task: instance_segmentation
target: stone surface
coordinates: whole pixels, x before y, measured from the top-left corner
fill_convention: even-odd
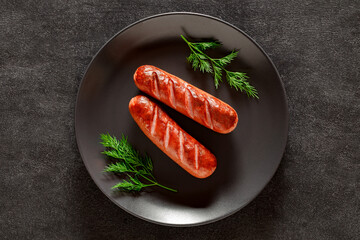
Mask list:
[[[1,2],[0,29],[0,205],[0,237],[4,239],[226,239],[360,239],[360,120],[360,77],[359,73],[360,51],[360,2],[355,0],[332,0],[310,1],[282,0],[224,1],[148,0],[114,1],[84,0],[62,1],[58,0],[18,1]],[[279,170],[264,191],[252,202],[238,213],[219,222],[203,226],[190,228],[174,228],[155,225],[133,217],[114,205],[95,185],[88,174],[78,152],[74,134],[74,112],[77,90],[82,76],[92,57],[107,40],[122,28],[135,21],[151,15],[171,11],[192,11],[212,15],[228,21],[246,32],[256,40],[270,56],[279,70],[288,95],[290,118],[290,126],[287,147]]]

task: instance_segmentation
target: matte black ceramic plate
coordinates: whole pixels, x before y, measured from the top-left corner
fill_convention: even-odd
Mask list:
[[[90,64],[80,86],[76,108],[76,137],[82,158],[91,176],[100,189],[115,203],[128,212],[143,219],[160,224],[176,226],[189,226],[203,224],[219,220],[236,212],[252,200],[265,186],[274,174],[281,160],[286,143],[288,127],[288,113],[285,92],[277,71],[271,61],[264,52],[249,36],[230,24],[212,17],[194,13],[169,13],[155,16],[138,21],[118,33],[101,49]],[[144,64],[154,65],[179,77],[219,98],[232,106],[239,115],[238,125],[234,132],[224,135],[213,132],[171,109],[162,105],[164,109],[180,126],[214,153],[218,161],[218,165],[214,174],[206,179],[197,179],[186,172],[170,159],[145,136],[133,120],[128,110],[128,104],[131,98],[141,93],[134,84],[133,75],[137,67]],[[118,195],[112,194],[111,187],[121,179],[101,173],[108,161],[100,153],[103,149],[99,142],[99,134],[108,132],[119,137],[123,134],[127,136],[130,143],[142,152],[150,154],[154,164],[154,173],[160,183],[178,189],[178,194],[155,187],[138,195],[124,194]],[[224,82],[219,89],[215,90],[212,77],[192,70],[186,59],[190,50],[180,37],[181,33],[192,39],[216,38],[223,43],[223,48],[213,51],[213,55],[223,55],[234,49],[240,50],[238,59],[230,65],[229,69],[246,71],[250,77],[250,83],[258,89],[260,100],[250,99],[243,93],[237,92]]]

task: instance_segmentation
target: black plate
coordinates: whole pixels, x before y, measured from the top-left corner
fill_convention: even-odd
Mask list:
[[[164,225],[181,226],[190,226],[203,224],[219,220],[236,212],[250,202],[265,186],[274,174],[281,160],[286,143],[288,128],[288,112],[285,91],[276,69],[267,55],[250,37],[234,26],[219,19],[205,15],[190,13],[168,13],[150,17],[139,21],[121,31],[102,47],[90,64],[80,86],[76,108],[76,134],[78,146],[83,160],[91,176],[100,189],[115,203],[128,212],[143,219]],[[133,81],[133,74],[137,67],[144,64],[151,64],[174,74],[230,104],[239,114],[239,124],[233,133],[225,135],[215,133],[167,107],[163,106],[164,110],[184,129],[214,153],[218,161],[217,169],[213,175],[203,180],[193,177],[182,169],[153,144],[141,131],[128,112],[128,104],[131,98],[140,94]],[[128,136],[128,140],[139,150],[147,153],[152,157],[154,165],[154,173],[160,183],[177,189],[179,193],[174,193],[158,188],[143,192],[138,195],[125,194],[117,195],[113,194],[110,187],[119,181],[119,177],[105,175],[102,171],[107,162],[100,153],[103,149],[99,142],[99,134],[107,132],[120,137],[122,133]],[[211,53],[222,55],[233,49],[240,49],[239,58],[228,67],[232,69],[246,71],[250,77],[250,82],[258,89],[260,100],[249,99],[245,94],[233,90],[224,82],[216,91],[211,76],[193,71],[186,60],[190,50],[181,38],[180,34],[196,39],[212,38],[219,39],[225,47]]]

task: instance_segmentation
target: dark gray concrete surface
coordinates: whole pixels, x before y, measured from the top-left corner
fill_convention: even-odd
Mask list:
[[[359,63],[360,59],[360,2],[356,0],[327,0],[317,1],[277,0],[229,1],[143,0],[121,1],[80,0],[66,1],[60,0],[16,1],[1,1],[0,33],[0,239],[7,239],[327,239],[360,239],[360,150],[360,87]],[[287,146],[280,168],[270,183],[258,197],[240,212],[219,222],[204,226],[189,228],[174,228],[155,225],[136,218],[124,212],[104,196],[90,178],[79,155],[74,134],[74,110],[77,91],[82,76],[92,57],[107,40],[122,28],[139,19],[155,14],[170,11],[191,11],[209,14],[227,21],[242,29],[255,39],[270,56],[279,70],[288,95],[290,118],[290,126]]]

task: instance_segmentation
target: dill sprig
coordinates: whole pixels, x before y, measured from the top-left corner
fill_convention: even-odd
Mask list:
[[[229,85],[237,90],[243,91],[250,97],[259,98],[257,91],[248,81],[249,77],[245,74],[247,73],[229,71],[225,69],[225,66],[229,64],[232,60],[236,58],[238,51],[233,51],[225,57],[219,58],[212,58],[203,52],[208,49],[219,47],[222,44],[217,41],[209,42],[191,42],[186,39],[183,35],[181,35],[182,39],[186,42],[192,53],[187,57],[188,62],[192,64],[192,68],[196,71],[198,68],[202,73],[206,72],[212,74],[214,78],[215,87],[218,88],[222,81],[223,73],[225,71],[226,79]]]
[[[141,191],[144,187],[157,186],[177,193],[177,190],[159,184],[153,175],[153,166],[151,158],[147,155],[143,156],[136,150],[132,147],[123,134],[121,139],[119,141],[114,135],[113,137],[108,134],[101,134],[100,136],[102,141],[101,144],[107,149],[101,153],[109,157],[117,160],[117,162],[109,164],[104,170],[104,172],[108,172],[122,174],[126,174],[128,178],[120,182],[112,187],[112,189],[117,190],[129,192],[137,192]],[[140,180],[145,180],[145,183]]]

